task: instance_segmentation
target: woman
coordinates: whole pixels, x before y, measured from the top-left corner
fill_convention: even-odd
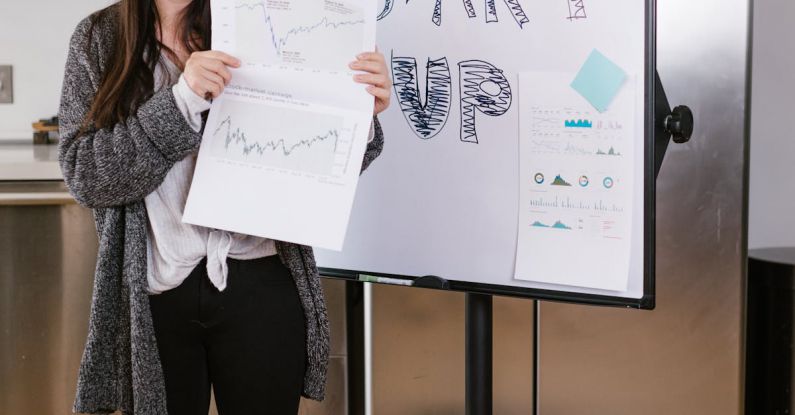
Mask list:
[[[60,160],[66,183],[78,202],[93,209],[100,241],[88,340],[80,369],[75,412],[107,413],[119,410],[126,414],[207,414],[211,384],[220,414],[296,414],[300,396],[323,400],[330,333],[312,248],[182,224],[180,219],[201,138],[202,114],[230,81],[230,69],[241,64],[234,57],[208,49],[210,42],[209,0],[122,0],[80,22],[72,38],[66,68],[60,112],[61,134]],[[375,98],[375,115],[389,106],[390,84],[382,54],[364,52],[350,66],[363,72],[355,77]],[[380,153],[384,138],[375,116],[362,170]]]

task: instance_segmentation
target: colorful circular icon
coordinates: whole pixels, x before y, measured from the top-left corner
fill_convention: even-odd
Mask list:
[[[540,173],[536,173],[534,177],[534,181],[538,184],[543,184],[545,180],[545,178],[543,174],[539,172]]]
[[[582,187],[587,187],[589,184],[589,179],[587,176],[583,175],[579,177],[579,185]]]
[[[603,184],[605,188],[610,189],[614,186],[614,180],[610,177],[605,177],[603,181]]]

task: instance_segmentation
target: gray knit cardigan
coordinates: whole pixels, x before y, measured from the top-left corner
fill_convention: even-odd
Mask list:
[[[119,410],[126,414],[162,415],[167,413],[164,379],[153,328],[146,288],[147,214],[143,198],[158,187],[173,164],[199,148],[201,135],[191,129],[177,107],[171,88],[163,88],[145,102],[123,123],[99,130],[90,128],[80,136],[79,131],[99,85],[113,41],[118,13],[112,5],[103,12],[95,14],[79,23],[71,39],[60,106],[60,163],[66,183],[78,203],[93,209],[100,243],[96,267],[88,337],[79,372],[74,411],[84,413],[108,413]],[[329,328],[324,300],[312,248],[278,241],[276,247],[281,260],[290,270],[295,281],[306,317],[307,360],[303,396],[317,401],[324,398],[329,348]],[[375,118],[375,136],[368,146],[362,167],[362,171],[380,154],[384,140],[380,125]]]

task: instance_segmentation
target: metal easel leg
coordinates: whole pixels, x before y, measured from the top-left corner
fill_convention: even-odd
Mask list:
[[[492,299],[491,295],[466,293],[466,311],[465,315],[466,333],[466,415],[491,415],[493,406],[493,334]]]
[[[539,344],[540,342],[540,300],[534,300],[534,313],[533,336],[533,368],[532,372],[533,380],[533,406],[532,415],[538,415],[539,411],[539,398],[540,378],[539,374],[540,352]]]

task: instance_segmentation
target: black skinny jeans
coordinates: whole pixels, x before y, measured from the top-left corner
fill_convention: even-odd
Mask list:
[[[297,413],[303,384],[306,354],[304,314],[292,276],[276,254],[268,257],[251,260],[228,259],[229,270],[226,289],[220,293],[211,283],[206,272],[206,259],[199,264],[182,284],[161,294],[149,296],[156,338],[164,374],[169,415],[208,415],[211,384],[214,392],[219,415],[293,415]]]

